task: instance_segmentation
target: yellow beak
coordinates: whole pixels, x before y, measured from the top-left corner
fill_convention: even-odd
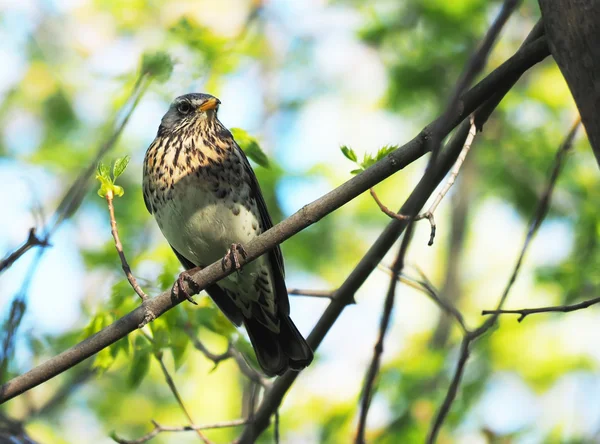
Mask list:
[[[201,111],[214,110],[221,103],[219,99],[215,98],[210,98],[197,108]]]

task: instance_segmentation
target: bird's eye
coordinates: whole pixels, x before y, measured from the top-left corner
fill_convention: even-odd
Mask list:
[[[185,115],[186,114],[188,114],[192,109],[191,104],[188,102],[181,102],[177,107],[178,112]]]

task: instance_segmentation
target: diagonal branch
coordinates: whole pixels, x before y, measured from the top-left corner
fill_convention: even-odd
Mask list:
[[[445,136],[444,131],[445,124],[452,118],[460,104],[461,94],[471,85],[475,78],[483,69],[495,42],[504,26],[521,0],[505,0],[500,12],[488,30],[477,50],[471,57],[459,79],[455,87],[438,126],[435,127],[430,142],[432,155],[430,161],[430,166],[436,162],[441,143]]]
[[[36,246],[49,246],[47,238],[41,239],[37,237],[35,228],[31,228],[29,232],[28,238],[24,244],[16,250],[11,253],[4,259],[0,263],[0,273],[11,267],[18,259],[28,251]]]
[[[366,375],[362,395],[361,407],[355,442],[357,444],[362,444],[366,442],[365,436],[367,416],[372,398],[373,387],[380,367],[381,357],[383,353],[384,340],[388,329],[395,300],[397,281],[404,267],[405,257],[411,240],[414,227],[414,214],[413,219],[409,221],[406,231],[396,258],[391,268],[391,274],[392,274],[385,301],[382,318],[380,324],[379,335],[374,350],[373,357]]]
[[[424,129],[418,136],[371,167],[315,201],[261,235],[246,246],[247,258],[240,261],[242,265],[246,264],[342,206],[373,186],[422,156],[426,153],[425,142],[434,122]],[[146,318],[148,309],[157,317],[185,300],[171,295],[169,290],[145,302],[139,307],[99,332],[26,373],[17,377],[0,387],[0,403],[5,402],[61,373],[120,339],[137,328]],[[539,39],[521,49],[463,96],[461,110],[448,125],[448,132],[488,98],[500,90],[549,54],[545,39]],[[316,348],[346,305],[351,301],[354,294],[406,226],[401,220],[392,222],[337,293],[338,297],[328,306],[311,335],[310,345]],[[255,433],[260,434],[268,424],[269,419],[297,374],[290,372],[278,379],[270,393],[273,397],[266,397],[257,413]],[[219,260],[192,276],[201,289],[229,275],[233,270],[223,270]],[[405,205],[404,212],[423,206],[423,197],[429,197],[433,191],[421,185]],[[437,183],[441,181],[456,159],[462,147],[463,138],[460,145],[448,156],[440,155],[445,159],[436,179]],[[466,136],[469,122],[460,129]]]

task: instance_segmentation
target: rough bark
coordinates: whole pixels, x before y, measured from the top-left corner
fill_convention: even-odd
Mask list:
[[[560,69],[569,87],[578,108],[591,145],[597,160],[600,165],[600,120],[596,117],[600,107],[600,2],[585,0],[539,0],[540,7],[550,50]]]

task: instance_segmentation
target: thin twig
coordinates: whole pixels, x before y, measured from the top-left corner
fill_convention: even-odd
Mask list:
[[[302,296],[318,298],[333,299],[335,296],[335,290],[318,290],[296,289],[289,289],[288,294],[292,296]]]
[[[151,421],[154,426],[152,431],[145,435],[137,439],[129,440],[122,438],[115,434],[111,435],[113,440],[120,444],[142,444],[157,436],[159,434],[165,432],[177,432],[194,431],[227,428],[245,425],[249,423],[247,419],[236,419],[238,420],[224,421],[212,424],[204,425],[173,426],[165,426],[161,425],[155,421]]]
[[[433,245],[436,233],[436,225],[434,217],[434,213],[437,207],[455,182],[461,167],[462,166],[471,147],[476,134],[476,128],[473,115],[471,118],[471,125],[467,139],[466,139],[462,150],[451,171],[448,179],[445,185],[440,191],[427,211],[416,216],[414,220],[428,219],[431,227],[430,238],[428,244],[429,246]],[[381,202],[373,188],[370,188],[370,193],[382,212],[391,217],[400,220],[405,220],[409,218],[408,216],[393,212]]]
[[[553,190],[567,154],[571,147],[581,123],[579,117],[573,125],[563,143],[559,148],[556,154],[554,164],[544,193],[539,201],[531,221],[524,243],[505,289],[492,316],[487,319],[476,329],[467,333],[463,338],[458,363],[454,375],[444,400],[438,411],[430,429],[427,440],[428,444],[434,443],[455,399],[468,359],[470,345],[494,326],[511,289],[519,273],[524,258],[530,244],[546,215],[548,211]]]
[[[269,387],[270,383],[263,375],[249,365],[241,352],[239,352],[230,342],[226,351],[220,354],[216,354],[210,351],[196,336],[190,325],[184,326],[184,330],[192,342],[192,345],[203,354],[207,358],[213,362],[214,366],[213,370],[217,368],[218,364],[223,361],[232,358],[236,363],[242,374],[252,381],[263,387]]]
[[[175,383],[168,370],[164,362],[161,351],[153,351],[153,355],[158,362],[160,366],[168,386],[182,411],[190,423],[193,424],[194,422],[180,395]],[[210,444],[210,439],[209,441],[199,429],[195,429],[198,436],[205,444]],[[154,340],[145,330],[140,330],[145,338],[154,346]]]
[[[36,236],[36,228],[30,228],[28,238],[24,244],[16,250],[8,255],[7,257],[0,262],[0,273],[11,266],[17,260],[29,250],[36,246],[49,246],[47,238],[41,239]]]
[[[429,279],[425,276],[421,270],[417,269],[417,270],[421,276],[422,280],[412,278],[403,273],[398,276],[397,280],[402,283],[411,287],[425,294],[444,312],[448,314],[455,319],[463,331],[464,333],[468,332],[468,328],[460,311],[449,301],[441,297],[436,289]],[[390,276],[393,276],[391,268],[380,263],[377,267]]]
[[[383,353],[384,340],[388,329],[395,300],[397,281],[400,274],[404,266],[405,258],[411,239],[414,225],[414,221],[409,221],[407,228],[396,258],[391,268],[392,274],[384,306],[382,318],[380,324],[379,335],[374,349],[373,356],[366,376],[362,393],[361,408],[355,441],[356,444],[362,444],[366,442],[365,438],[366,424],[368,412],[372,398],[372,393],[374,389],[374,385],[380,366],[381,357]]]
[[[488,30],[480,44],[478,49],[472,55],[464,69],[451,95],[442,117],[437,126],[435,126],[431,136],[430,142],[432,155],[429,162],[428,169],[435,164],[440,149],[444,131],[448,121],[450,121],[460,104],[461,95],[469,87],[476,77],[484,68],[489,55],[498,36],[514,10],[520,2],[520,0],[505,0],[500,12]]]
[[[108,206],[110,218],[111,233],[114,239],[116,249],[120,258],[123,270],[131,286],[138,295],[145,302],[148,298],[137,282],[136,278],[133,275],[124,253],[122,244],[119,237],[115,215],[113,202],[114,198],[113,190],[108,190],[106,194],[106,199]]]
[[[600,297],[583,301],[578,303],[567,305],[551,306],[536,308],[505,310],[483,310],[482,315],[516,314],[519,314],[518,322],[522,322],[525,318],[527,316],[531,314],[555,312],[559,312],[566,313],[584,309],[600,303]]]

